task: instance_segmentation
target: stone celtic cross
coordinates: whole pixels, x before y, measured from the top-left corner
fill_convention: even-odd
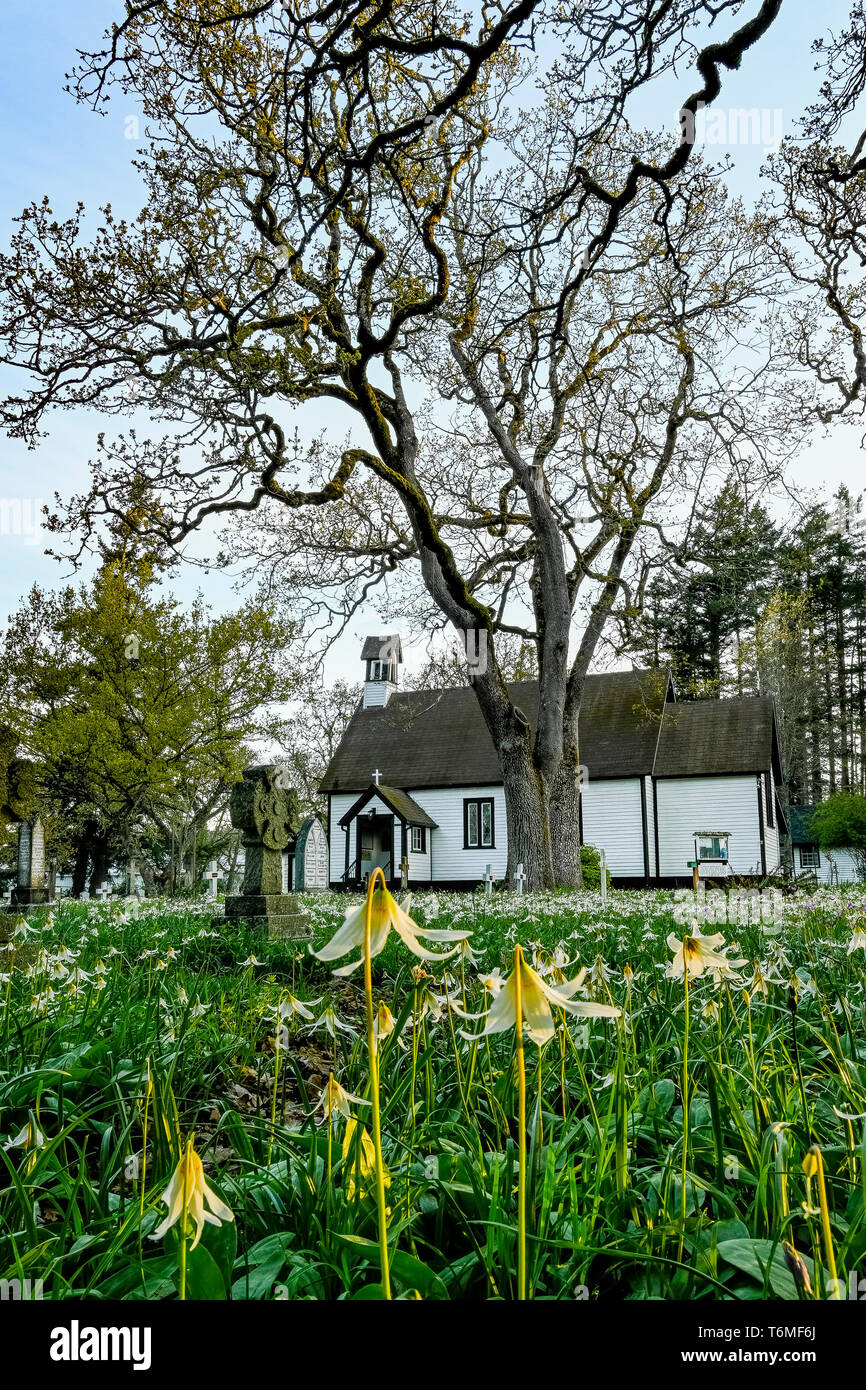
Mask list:
[[[245,870],[241,893],[226,899],[226,922],[244,921],[265,931],[272,937],[309,935],[309,922],[299,910],[295,895],[283,892],[283,852],[294,845],[299,818],[299,804],[296,791],[285,784],[285,771],[276,765],[256,765],[245,770],[242,781],[233,788],[230,801],[231,824],[241,831],[245,855]]]

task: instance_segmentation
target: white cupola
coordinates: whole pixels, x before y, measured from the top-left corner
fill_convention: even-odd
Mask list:
[[[384,636],[370,636],[365,639],[361,655],[366,665],[363,701],[363,708],[384,707],[398,686],[399,665],[403,662],[401,641],[399,635],[393,634]]]

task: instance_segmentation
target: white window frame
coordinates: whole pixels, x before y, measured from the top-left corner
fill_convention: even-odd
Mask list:
[[[729,861],[729,837],[725,835],[697,835],[697,856],[699,860],[720,861]]]

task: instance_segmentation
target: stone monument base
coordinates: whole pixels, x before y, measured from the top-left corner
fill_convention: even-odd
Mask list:
[[[49,906],[49,894],[47,888],[28,888],[17,885],[12,891],[11,901],[13,909],[25,908],[31,906]]]
[[[299,910],[296,895],[282,894],[252,894],[227,897],[225,903],[225,917],[212,919],[213,928],[225,927],[229,923],[237,925],[243,922],[267,935],[269,939],[295,938],[308,939],[311,935],[309,917]]]

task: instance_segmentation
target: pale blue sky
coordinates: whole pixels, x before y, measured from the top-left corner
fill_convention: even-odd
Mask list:
[[[109,200],[119,214],[134,215],[139,207],[139,180],[130,165],[135,143],[125,137],[126,119],[135,109],[120,95],[113,99],[107,116],[97,117],[63,92],[64,75],[73,66],[75,46],[97,46],[103,28],[124,9],[110,0],[3,0],[0,22],[0,244],[8,243],[12,219],[23,205],[48,193],[57,216],[66,216],[80,199],[92,210]],[[741,72],[726,75],[721,107],[781,109],[786,133],[817,87],[810,45],[820,23],[840,28],[847,18],[851,0],[785,0],[776,30],[745,58]],[[65,494],[83,488],[98,429],[112,430],[120,422],[62,413],[50,422],[51,435],[34,451],[0,436],[0,499],[21,499],[26,520],[38,500],[50,502],[56,489]],[[32,583],[57,584],[64,571],[43,553],[44,537],[0,534],[0,622],[15,609]],[[798,486],[834,488],[843,480],[856,492],[864,486],[858,436],[847,429],[830,441],[819,442],[801,456],[791,475]],[[636,123],[674,128],[678,101],[697,84],[680,78],[644,96],[632,112]],[[736,167],[729,184],[750,200],[758,193],[758,170],[766,152],[759,145],[730,148]],[[228,575],[188,568],[176,585],[179,595],[190,594],[200,585],[218,608],[233,602]],[[332,670],[354,677],[358,671],[355,637],[345,639]],[[195,542],[198,554],[206,557],[210,543],[206,537]],[[8,375],[0,378],[0,390],[12,384]],[[751,13],[757,6],[750,0],[743,13]]]

